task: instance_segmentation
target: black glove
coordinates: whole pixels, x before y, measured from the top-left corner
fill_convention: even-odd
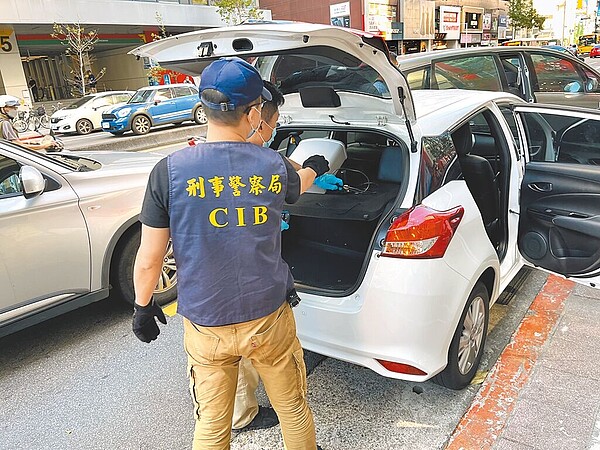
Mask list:
[[[327,160],[321,155],[313,155],[305,160],[302,166],[304,168],[309,168],[313,169],[316,173],[317,177],[326,173],[329,171],[329,164]]]
[[[146,306],[141,306],[134,302],[134,310],[132,327],[134,333],[139,340],[148,343],[156,339],[160,332],[160,330],[155,320],[155,316],[162,323],[166,325],[166,318],[161,308],[153,300]]]

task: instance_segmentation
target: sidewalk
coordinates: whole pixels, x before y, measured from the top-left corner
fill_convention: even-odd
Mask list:
[[[584,287],[551,275],[531,305],[523,321],[482,385],[471,406],[461,420],[446,448],[452,450],[492,449],[497,450],[555,449],[560,450],[600,450],[600,290]]]

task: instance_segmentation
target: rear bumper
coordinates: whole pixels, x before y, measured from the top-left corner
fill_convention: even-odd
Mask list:
[[[447,351],[471,287],[471,282],[446,264],[443,259],[425,260],[407,260],[378,257],[373,253],[363,287],[349,297],[341,298],[328,298],[300,293],[302,301],[294,310],[300,339],[304,348],[331,357],[367,367],[386,377],[415,381],[425,381],[441,371],[447,365]],[[426,375],[411,375],[392,372],[383,367],[377,360],[384,360],[406,364],[424,371]]]

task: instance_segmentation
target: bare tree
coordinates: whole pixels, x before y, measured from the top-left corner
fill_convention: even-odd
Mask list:
[[[261,14],[256,5],[256,0],[213,0],[210,4],[217,7],[217,13],[219,14],[223,21],[230,25],[237,25],[249,19],[261,19]]]
[[[150,67],[147,72],[148,77],[152,80],[151,83],[158,84],[164,70],[157,61],[150,60]],[[155,14],[155,18],[157,22],[159,28],[158,33],[151,32],[152,41],[157,41],[169,37],[161,14],[157,11]]]
[[[90,81],[88,71],[91,70],[94,59],[90,54],[98,40],[98,36],[96,30],[86,32],[84,28],[79,24],[60,24],[54,23],[52,37],[59,40],[66,48],[65,53],[70,61],[69,74],[65,75],[65,79],[72,91],[85,95]],[[102,68],[98,74],[94,75],[95,79],[94,84],[105,75],[106,68]]]

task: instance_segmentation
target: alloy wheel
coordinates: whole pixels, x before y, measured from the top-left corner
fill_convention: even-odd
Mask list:
[[[149,132],[151,126],[150,122],[148,118],[144,116],[139,116],[135,118],[133,127],[136,134],[145,134]]]
[[[480,351],[484,333],[486,316],[485,311],[486,306],[482,297],[478,296],[473,299],[464,320],[462,333],[460,337],[458,352],[458,368],[463,375],[470,371],[474,364]]]
[[[77,122],[76,126],[77,128],[77,132],[80,134],[89,134],[92,130],[92,125],[90,121],[86,119],[81,119],[81,120]]]
[[[177,273],[173,250],[173,245],[171,240],[169,240],[166,253],[163,260],[163,265],[157,286],[154,292],[157,293],[165,292],[174,286],[177,282]]]

